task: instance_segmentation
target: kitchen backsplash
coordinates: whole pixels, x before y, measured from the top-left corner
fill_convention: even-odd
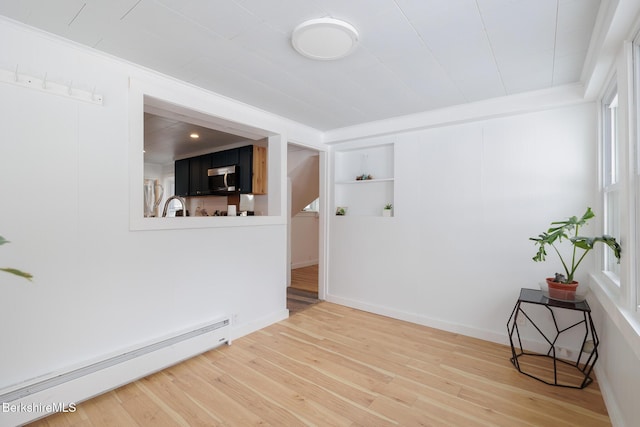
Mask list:
[[[216,211],[222,212],[226,212],[228,208],[228,198],[226,197],[204,196],[206,197],[190,197],[186,198],[188,208],[190,216],[213,216]],[[255,215],[266,215],[267,201],[267,196],[253,196],[253,201],[248,200],[247,195],[241,195],[242,200],[237,209],[238,214],[246,210],[252,210],[252,204]]]

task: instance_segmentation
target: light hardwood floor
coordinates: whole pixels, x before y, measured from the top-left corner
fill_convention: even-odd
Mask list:
[[[297,289],[303,290],[309,292],[318,292],[318,264],[300,268],[292,269],[291,274],[291,287]]]
[[[77,413],[57,414],[33,424],[39,426],[243,426],[260,425],[283,426],[537,426],[609,426],[610,422],[596,381],[583,390],[566,389],[549,386],[518,373],[508,360],[511,353],[508,347],[379,316],[326,302],[321,302],[283,321],[163,371],[78,405]]]

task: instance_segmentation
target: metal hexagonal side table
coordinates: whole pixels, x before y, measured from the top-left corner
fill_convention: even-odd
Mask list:
[[[522,288],[517,302],[507,323],[507,327],[512,351],[511,362],[521,373],[550,385],[582,389],[592,382],[591,374],[598,357],[598,350],[599,340],[591,316],[591,309],[586,301],[574,302],[564,302],[548,298],[539,290]],[[556,345],[560,336],[564,333],[575,328],[584,328],[582,344],[575,361],[558,358]],[[549,346],[546,354],[528,351],[523,348],[519,320],[520,316],[524,316],[527,320],[546,342]],[[542,331],[525,309],[530,304],[543,306],[550,312],[555,328],[553,335]],[[571,310],[581,312],[582,320],[560,329],[556,317],[555,309]]]

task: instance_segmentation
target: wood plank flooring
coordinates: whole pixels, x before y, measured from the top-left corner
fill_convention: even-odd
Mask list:
[[[309,292],[313,292],[318,293],[318,264],[291,270],[291,287],[297,289]]]
[[[287,288],[287,307],[290,315],[297,313],[310,307],[315,304],[321,301],[318,298],[318,294],[314,292],[309,292],[301,290],[291,287]]]
[[[318,265],[308,266],[291,270],[291,286],[287,288],[287,308],[291,315],[306,309],[318,302]]]
[[[607,426],[611,425],[596,381],[583,390],[552,387],[518,373],[509,361],[511,353],[508,347],[388,318],[325,302],[321,302],[283,321],[160,372],[78,405],[76,413],[57,414],[33,424],[39,426],[313,426]]]

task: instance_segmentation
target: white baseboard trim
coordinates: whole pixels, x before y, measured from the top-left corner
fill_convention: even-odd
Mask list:
[[[624,421],[624,418],[615,398],[613,392],[612,385],[608,378],[604,369],[596,363],[594,370],[603,399],[611,422],[613,427],[627,427]]]
[[[284,309],[246,324],[234,325],[229,320],[224,327],[198,334],[186,336],[184,340],[173,341],[162,340],[122,352],[117,355],[106,356],[100,360],[92,361],[58,374],[0,391],[0,427],[13,427],[37,420],[58,411],[73,411],[76,404],[139,379],[217,347],[226,343],[231,344],[232,340],[243,336],[285,319],[289,317],[289,311]],[[164,346],[157,345],[166,341],[170,344]],[[59,380],[68,375],[69,380]],[[115,359],[114,363],[108,362]]]
[[[237,325],[232,324],[231,336],[231,340],[239,338],[264,328],[270,325],[286,319],[289,317],[289,310],[284,309],[251,322]]]
[[[492,342],[505,345],[509,345],[506,326],[507,317],[505,317],[505,331],[501,333],[483,330],[440,320],[428,317],[420,314],[407,312],[386,307],[374,305],[355,300],[327,294],[325,300],[334,303],[404,321],[463,335],[481,339]]]
[[[291,269],[296,269],[310,266],[315,265],[316,265],[320,262],[316,259],[314,260],[302,261],[294,263],[291,264]]]
[[[508,313],[505,313],[505,329],[503,333],[475,328],[431,318],[420,314],[407,312],[370,304],[329,294],[326,297],[326,301],[388,317],[413,323],[432,328],[463,335],[503,345],[510,346],[507,328]],[[550,346],[545,342],[526,339],[522,339],[522,345],[528,351],[542,353],[546,353]]]
[[[261,329],[272,324],[288,318],[289,312],[285,309],[248,323],[235,325],[230,320],[224,327],[204,333],[158,348],[153,347],[156,343],[150,343],[138,348],[152,348],[153,350],[114,364],[107,363],[103,369],[100,365],[111,359],[122,357],[121,355],[105,357],[99,360],[86,363],[59,374],[1,391],[0,398],[0,427],[12,427],[31,422],[62,410],[73,411],[77,404],[203,353],[226,343],[231,344],[233,340]],[[69,381],[55,381],[65,375],[72,375]],[[130,349],[123,354],[135,353],[140,349]],[[42,386],[43,383],[54,382],[52,386]],[[87,369],[97,365],[99,369]],[[12,399],[7,401],[3,397]]]
[[[44,417],[60,410],[72,411],[76,404],[141,378],[222,345],[230,340],[230,324],[228,319],[225,324],[217,329],[202,331],[195,330],[133,349],[80,366],[75,368],[13,389],[0,395],[0,427],[18,426]]]

